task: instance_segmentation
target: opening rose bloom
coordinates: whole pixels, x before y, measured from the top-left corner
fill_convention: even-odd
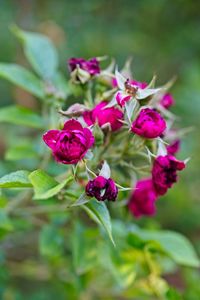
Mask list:
[[[166,94],[161,98],[160,103],[164,108],[168,109],[175,104],[175,102],[173,96],[169,93]]]
[[[135,80],[131,80],[127,79],[124,85],[124,90],[121,90],[117,92],[116,96],[116,100],[119,106],[123,107],[127,101],[128,102],[132,97],[134,97],[136,93],[138,88],[143,89],[145,89],[146,88],[148,84],[145,82],[139,82]],[[117,80],[116,79],[116,84],[117,84]],[[119,85],[115,85],[117,86]]]
[[[167,192],[168,188],[171,188],[173,184],[177,181],[177,171],[182,171],[185,167],[185,163],[176,159],[175,157],[170,155],[165,155],[167,156],[158,156],[155,160],[153,165],[152,174],[152,178],[154,185],[156,191],[158,195],[163,195]]]
[[[155,202],[157,199],[157,195],[151,178],[147,179],[143,179],[138,181],[134,190],[133,191],[128,203],[128,207],[132,214],[137,218],[141,217],[143,215],[151,216],[152,215],[156,212]]]
[[[123,112],[118,109],[114,107],[110,107],[106,108],[105,107],[108,103],[105,101],[101,101],[96,107],[90,111],[85,111],[83,114],[84,121],[85,121],[88,126],[95,124],[96,121],[100,127],[105,127],[103,126],[108,125],[110,126],[112,131],[116,131],[120,129],[122,126],[123,125],[121,121],[123,120]]]
[[[58,162],[65,164],[75,164],[83,158],[87,152],[89,148],[93,147],[94,141],[94,137],[91,131],[87,128],[83,128],[81,124],[77,120],[72,119],[66,122],[65,122],[64,126],[62,130],[50,130],[46,132],[43,136],[43,140],[52,151],[55,158]]]
[[[95,75],[100,73],[99,60],[98,62],[97,58],[92,58],[88,60],[86,60],[82,58],[70,58],[68,61],[69,68],[72,73],[77,67],[78,66],[83,70],[88,72],[91,75]]]
[[[86,194],[87,196],[94,197],[99,201],[104,201],[106,200],[111,201],[115,201],[118,193],[118,189],[115,184],[115,183],[111,178],[107,179],[102,176],[97,176],[94,180],[90,180],[86,186],[86,190],[85,188]]]
[[[163,133],[166,128],[166,123],[162,116],[155,110],[150,108],[146,108],[141,110],[139,114],[133,123],[132,122],[131,131],[134,133],[145,138],[149,138],[149,139],[158,137]]]

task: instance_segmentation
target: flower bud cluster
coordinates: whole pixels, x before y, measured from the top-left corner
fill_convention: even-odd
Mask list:
[[[43,140],[51,150],[57,162],[65,164],[77,164],[82,161],[86,164],[89,152],[93,152],[92,164],[96,167],[103,161],[108,161],[112,171],[113,158],[116,154],[117,159],[114,164],[115,177],[118,181],[118,171],[120,174],[120,165],[121,161],[132,166],[128,172],[131,179],[131,171],[133,167],[134,155],[150,156],[148,176],[142,178],[140,173],[138,177],[128,202],[128,207],[131,213],[136,217],[144,215],[153,215],[156,210],[155,203],[160,196],[165,194],[177,180],[177,172],[185,169],[185,163],[175,158],[180,146],[180,141],[176,132],[170,139],[171,126],[174,121],[174,116],[168,109],[175,104],[173,96],[168,91],[169,84],[155,89],[155,78],[148,84],[125,76],[125,72],[119,72],[116,68],[115,72],[100,69],[100,58],[94,58],[87,60],[80,58],[71,58],[68,62],[72,84],[81,86],[83,97],[83,104],[76,103],[66,111],[60,110],[63,115],[67,118],[63,126],[62,130],[54,129],[47,131],[43,136]],[[85,194],[89,197],[93,197],[100,201],[115,201],[119,191],[128,190],[124,188],[118,189],[118,184],[109,176],[102,175],[101,171],[96,174],[92,171],[95,176],[85,184]],[[137,138],[142,140],[141,147],[136,148],[134,142]]]

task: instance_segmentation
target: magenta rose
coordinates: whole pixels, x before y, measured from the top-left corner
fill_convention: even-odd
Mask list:
[[[91,148],[94,143],[94,137],[91,131],[87,128],[83,128],[81,124],[77,120],[72,119],[64,123],[64,128],[61,130],[50,130],[46,132],[43,136],[43,140],[52,151],[55,158],[58,162],[65,164],[75,164],[83,158],[87,152],[89,148]]]
[[[141,110],[138,116],[132,124],[131,129],[132,132],[145,138],[155,138],[160,136],[166,128],[166,123],[162,116],[156,111],[154,109],[146,108]]]
[[[163,107],[167,109],[171,107],[171,106],[175,104],[175,102],[173,96],[169,93],[166,94],[161,98],[160,103]]]
[[[71,72],[75,70],[77,67],[77,65],[83,70],[88,72],[91,75],[95,75],[100,73],[99,61],[95,58],[91,58],[90,60],[86,60],[82,58],[70,58],[68,61],[69,68]]]
[[[115,183],[111,178],[107,179],[102,176],[98,176],[93,180],[91,180],[87,183],[85,191],[87,196],[94,197],[99,201],[104,201],[106,200],[111,201],[115,201],[118,193],[118,189],[115,184]]]
[[[182,161],[177,160],[174,156],[170,155],[165,155],[167,156],[158,156],[155,160],[153,165],[152,174],[152,178],[155,189],[158,195],[163,195],[167,192],[168,188],[171,188],[173,184],[177,181],[177,171],[182,171],[185,167],[185,163]]]
[[[151,216],[151,215],[155,214],[156,209],[155,204],[156,199],[157,201],[157,195],[151,178],[147,179],[143,179],[138,181],[134,190],[133,191],[128,203],[128,207],[131,213],[137,218],[141,217],[143,215]]]
[[[99,103],[93,110],[84,112],[83,115],[84,120],[89,126],[97,122],[100,127],[102,127],[107,124],[110,125],[112,131],[115,131],[121,128],[123,124],[122,123],[121,121],[123,120],[123,112],[118,109],[114,107],[103,108],[108,104],[106,101],[103,101]]]
[[[179,153],[180,147],[180,143],[182,142],[178,139],[176,140],[166,147],[167,149],[167,153],[170,155],[175,155],[178,151]]]

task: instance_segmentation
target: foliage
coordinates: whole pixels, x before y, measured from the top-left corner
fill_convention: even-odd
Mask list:
[[[163,276],[185,266],[198,268],[200,263],[195,251],[187,238],[178,233],[160,230],[143,229],[133,224],[134,220],[127,212],[126,202],[130,183],[127,179],[130,171],[138,176],[149,174],[149,168],[145,169],[141,162],[149,163],[154,154],[153,145],[147,147],[146,155],[142,151],[143,162],[139,150],[145,141],[136,135],[130,140],[125,132],[111,135],[109,130],[105,137],[112,139],[108,145],[101,129],[95,125],[93,131],[99,144],[93,156],[89,152],[82,163],[72,167],[69,165],[61,166],[54,161],[42,140],[42,134],[49,129],[61,129],[67,114],[62,109],[69,105],[67,100],[75,102],[77,95],[81,96],[86,104],[92,109],[94,94],[94,87],[90,88],[90,82],[82,85],[75,85],[58,72],[58,61],[56,49],[50,40],[44,36],[14,28],[14,32],[22,43],[26,57],[32,67],[31,71],[14,64],[0,64],[0,76],[24,89],[36,97],[41,111],[35,112],[26,108],[13,105],[0,109],[0,121],[19,126],[19,131],[24,127],[23,145],[20,149],[18,144],[11,147],[5,156],[13,162],[12,168],[17,170],[20,159],[32,159],[32,165],[25,170],[15,171],[5,175],[0,180],[1,193],[0,204],[0,235],[1,239],[0,258],[1,267],[0,276],[0,293],[2,298],[24,299],[17,287],[16,278],[21,277],[30,285],[40,281],[50,286],[49,295],[44,295],[42,289],[36,296],[31,295],[32,299],[54,298],[63,299],[115,299],[120,296],[129,299],[181,299],[179,292],[170,287]],[[83,182],[94,177],[93,170],[102,158],[108,161],[119,188],[119,196],[117,202],[100,202],[83,195]],[[96,92],[99,101],[106,96],[111,99],[115,93],[107,94],[109,85],[100,78]],[[136,147],[131,149],[136,152],[135,160],[140,165],[128,165],[126,159],[122,160],[122,166],[116,166],[123,154],[125,158],[134,153],[128,150],[129,143]],[[131,123],[136,116],[137,105],[131,107],[127,105],[127,125]],[[105,162],[99,174],[109,178],[109,169]],[[150,94],[139,95],[140,100],[160,91],[150,86]],[[125,135],[128,144],[121,151],[120,144]],[[163,141],[156,140],[159,151],[163,151]],[[63,291],[57,296],[53,295],[57,289]],[[6,290],[13,279],[12,289]],[[103,78],[107,79],[108,71]],[[12,249],[7,248],[10,242]],[[104,147],[112,147],[106,151]],[[94,224],[91,220],[95,221],[98,225]],[[116,72],[116,77],[121,76]]]

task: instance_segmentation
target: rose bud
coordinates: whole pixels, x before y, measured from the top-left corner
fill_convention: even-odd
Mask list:
[[[87,110],[86,106],[82,104],[78,103],[74,103],[76,104],[71,105],[66,111],[60,110],[59,111],[60,114],[64,116],[71,117],[77,117],[82,116],[83,112]]]
[[[137,218],[142,216],[143,215],[151,216],[151,215],[155,214],[156,209],[155,204],[156,199],[157,201],[157,195],[151,178],[147,179],[145,179],[137,181],[136,187],[133,191],[128,203],[128,207],[131,213]]]
[[[97,176],[94,180],[90,180],[87,184],[85,189],[86,193],[87,196],[94,197],[99,201],[104,201],[106,200],[111,201],[115,201],[118,193],[118,189],[115,184],[115,183],[111,178],[107,179],[102,176]]]
[[[77,68],[82,70],[86,72],[91,76],[96,75],[100,73],[99,60],[98,62],[97,58],[93,58],[89,60],[86,60],[82,58],[72,58],[68,60],[68,64],[70,71],[70,72],[74,72]]]
[[[180,145],[181,141],[178,139],[176,140],[166,147],[167,148],[167,152],[169,155],[173,155],[178,154],[176,153],[180,151]]]
[[[94,141],[94,137],[91,131],[87,128],[83,128],[81,124],[77,120],[72,119],[66,122],[65,122],[64,126],[62,130],[50,130],[46,132],[43,136],[43,140],[52,151],[55,158],[58,162],[65,164],[75,164],[83,158],[87,152],[89,148],[93,147]]]
[[[152,178],[155,189],[158,195],[163,195],[167,192],[168,188],[171,188],[173,184],[177,181],[177,171],[182,171],[185,167],[185,163],[182,161],[177,160],[174,156],[168,155],[164,156],[158,156],[155,160],[153,165],[152,174]]]
[[[173,96],[169,93],[165,94],[161,99],[160,102],[161,106],[162,106],[167,109],[169,109],[173,104],[174,106],[175,102]]]
[[[148,108],[146,108],[141,110],[139,114],[133,123],[132,122],[131,131],[134,133],[145,138],[154,138],[158,137],[163,133],[166,128],[166,123],[162,116],[156,111],[152,109]]]
[[[104,128],[106,126],[104,125],[109,125],[112,131],[116,131],[120,129],[122,126],[123,125],[121,121],[123,120],[123,112],[118,109],[114,107],[103,108],[108,104],[106,101],[101,101],[93,110],[85,112],[84,111],[83,118],[87,125],[93,125],[96,121],[100,127]]]

